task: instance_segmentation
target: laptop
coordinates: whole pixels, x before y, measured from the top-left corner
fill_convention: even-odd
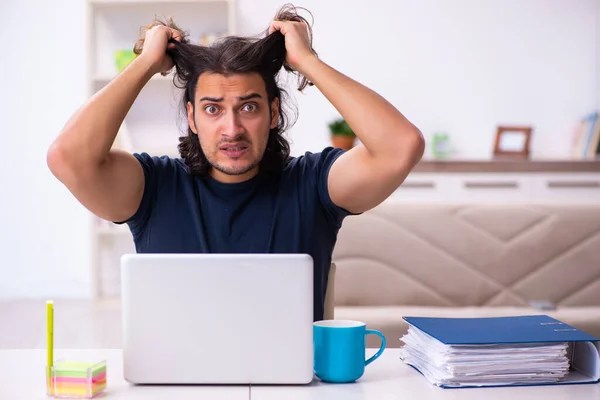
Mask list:
[[[309,254],[124,254],[121,259],[121,284],[124,378],[132,384],[307,384],[313,380],[313,260]]]

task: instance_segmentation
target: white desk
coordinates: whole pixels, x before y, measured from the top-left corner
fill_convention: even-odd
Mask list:
[[[107,359],[107,386],[105,394],[98,398],[119,400],[140,399],[146,400],[163,399],[182,399],[249,400],[249,389],[247,385],[235,386],[140,386],[132,385],[123,379],[122,366],[122,350],[100,349],[98,350],[55,350],[55,359],[62,357],[66,359],[78,358],[84,361],[88,360],[92,362],[103,359]],[[0,350],[0,400],[48,400],[45,391],[45,374],[46,354],[45,350]]]
[[[107,390],[102,399],[142,399],[146,400],[161,399],[176,399],[281,400],[305,400],[420,399],[435,400],[439,399],[492,400],[532,400],[600,399],[600,384],[491,388],[442,389],[432,385],[415,370],[403,364],[398,358],[398,349],[387,349],[381,357],[366,368],[365,375],[354,384],[325,384],[315,379],[312,384],[305,386],[191,386],[137,386],[128,384],[122,377],[121,350],[102,350],[55,350],[55,357],[78,358],[92,361],[100,359],[107,359]],[[48,400],[45,393],[45,360],[46,354],[44,350],[0,350],[0,399],[21,400]],[[369,349],[368,354],[372,354],[374,350]]]
[[[386,349],[381,357],[365,368],[365,375],[355,383],[349,384],[325,384],[315,379],[311,385],[303,387],[293,386],[284,387],[266,386],[251,386],[251,400],[352,400],[375,399],[379,400],[398,399],[406,400],[419,399],[436,400],[440,399],[481,400],[530,400],[534,399],[547,400],[600,399],[600,384],[518,387],[443,389],[429,383],[420,373],[399,361],[398,349]],[[369,349],[368,355],[373,354],[373,350]]]

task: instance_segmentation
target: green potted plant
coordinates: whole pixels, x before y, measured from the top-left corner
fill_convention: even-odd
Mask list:
[[[353,147],[355,142],[356,136],[355,134],[346,121],[342,118],[338,118],[330,123],[328,126],[331,134],[332,145],[337,148],[341,148],[344,150],[349,150]]]

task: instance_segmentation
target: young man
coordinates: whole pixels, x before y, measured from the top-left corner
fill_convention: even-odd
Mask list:
[[[49,168],[83,205],[100,218],[130,225],[138,252],[167,253],[309,253],[315,262],[315,320],[322,319],[327,278],[338,230],[347,215],[361,213],[379,204],[398,187],[422,156],[424,144],[420,131],[382,97],[334,69],[318,58],[312,50],[306,23],[275,20],[268,33],[280,36],[286,64],[312,82],[344,117],[362,142],[350,151],[328,148],[319,153],[289,159],[289,147],[281,135],[282,121],[280,91],[268,66],[249,70],[240,56],[248,45],[232,39],[226,47],[208,51],[199,57],[177,51],[172,39],[181,40],[181,32],[164,25],[154,26],[146,32],[142,52],[131,65],[73,115],[47,153]],[[181,159],[126,153],[111,148],[119,127],[139,92],[154,74],[171,70],[173,66],[188,79],[186,91],[189,134],[180,144]],[[246,57],[256,55],[258,51],[248,51]]]

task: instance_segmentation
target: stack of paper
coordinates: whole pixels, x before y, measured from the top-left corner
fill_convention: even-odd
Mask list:
[[[543,383],[556,382],[565,377],[569,370],[569,361],[567,357],[567,343],[549,344],[509,345],[444,345],[436,339],[424,333],[413,327],[409,327],[408,333],[401,339],[405,344],[401,350],[401,356],[403,361],[414,366],[421,371],[426,378],[435,385],[460,386],[466,383],[479,385],[496,384]]]
[[[530,317],[478,318],[459,319],[447,318],[426,318],[404,317],[409,324],[408,333],[402,337],[401,359],[421,372],[432,384],[445,387],[545,384],[561,382],[566,378],[570,369],[569,340],[589,339],[588,335],[558,321],[545,316],[528,316]]]

